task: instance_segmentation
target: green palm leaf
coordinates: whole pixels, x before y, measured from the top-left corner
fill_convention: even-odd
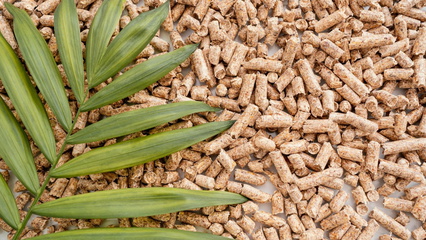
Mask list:
[[[0,96],[0,155],[5,161],[8,166],[13,172],[15,175],[30,192],[35,195],[40,186],[28,138],[11,112]]]
[[[123,218],[149,216],[174,212],[209,206],[236,204],[244,202],[248,199],[240,195],[228,192],[188,190],[184,189],[172,188],[155,187],[151,188],[145,188],[123,189],[111,190],[78,195],[59,199],[41,204],[34,207],[34,213],[44,216],[62,218],[81,218],[86,219],[103,218]]]
[[[10,226],[15,229],[18,229],[20,224],[20,216],[17,208],[16,205],[14,197],[2,175],[0,173],[0,217]]]
[[[201,240],[199,239],[208,240],[230,240],[227,238],[206,233],[185,231],[173,229],[145,228],[95,228],[93,229],[87,229],[67,231],[35,237],[34,240],[73,240],[77,239],[82,240],[91,240],[95,239],[112,240],[138,240],[142,239],[153,240]]]
[[[117,36],[108,47],[104,55],[98,65],[97,71],[89,87],[91,88],[101,83],[121,70],[133,61],[138,54],[144,49],[155,35],[164,20],[168,14],[169,2],[167,1],[158,8],[141,14],[130,22]]]
[[[55,35],[57,39],[58,48],[62,63],[70,85],[78,102],[83,103],[85,97],[84,84],[84,71],[82,50],[80,38],[80,30],[76,6],[75,5],[73,0],[63,0],[56,9],[54,18],[55,30]]]
[[[193,101],[186,102],[180,102],[146,108],[123,113],[107,118],[89,126],[70,136],[67,141],[68,144],[74,144],[92,142],[122,136],[139,131],[145,130],[182,117],[192,113],[210,111],[216,111],[220,109],[211,107],[205,103]]]
[[[158,56],[139,64],[116,79],[110,84],[103,88],[93,96],[84,104],[80,108],[81,111],[87,111],[98,108],[122,99],[143,89],[155,82],[175,68],[182,62],[189,57],[192,52],[196,49],[198,45],[188,45],[178,49],[169,53]]]
[[[87,76],[88,81],[89,85],[92,85],[92,82],[95,81],[94,76],[99,66],[99,62],[106,51],[108,45],[111,39],[111,37],[118,23],[120,17],[122,13],[124,6],[125,0],[108,0],[103,2],[103,3],[97,12],[90,27],[88,38],[86,44],[86,54]]]
[[[1,34],[0,35],[0,78],[19,115],[33,139],[47,159],[52,163],[56,157],[56,148],[54,136],[45,110],[20,61],[15,54],[13,50]]]
[[[46,42],[38,31],[27,13],[23,10],[17,8],[10,4],[5,3],[7,10],[13,15],[14,19],[13,25],[16,38],[23,56],[33,78],[46,101],[57,118],[59,123],[68,131],[70,130],[72,122],[71,112],[59,70]]]
[[[92,150],[78,157],[51,171],[51,176],[56,178],[63,177],[72,177],[117,170],[149,162],[168,155],[190,146],[209,137],[213,136],[225,130],[231,126],[234,121],[225,121],[223,122],[216,122],[199,125],[191,128],[182,129],[159,133],[131,140]]]

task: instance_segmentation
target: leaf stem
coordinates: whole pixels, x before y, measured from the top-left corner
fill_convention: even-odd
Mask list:
[[[33,208],[39,201],[49,182],[52,177],[50,175],[51,170],[55,168],[59,160],[63,154],[66,146],[67,145],[67,141],[73,130],[78,119],[80,115],[80,110],[79,108],[72,123],[71,129],[69,130],[61,147],[57,154],[55,161],[52,164],[48,174],[43,182],[42,186],[39,189],[30,207],[29,208],[25,217],[19,226],[19,227],[12,240],[18,240],[23,231],[32,215]]]

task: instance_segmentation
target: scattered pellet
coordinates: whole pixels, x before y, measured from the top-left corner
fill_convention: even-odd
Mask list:
[[[234,177],[236,181],[244,182],[248,183],[252,185],[263,185],[266,181],[266,177],[265,177],[262,175],[248,171],[241,169],[236,169],[234,175],[235,173]]]
[[[318,33],[323,32],[323,31],[332,27],[337,24],[342,22],[347,16],[346,15],[343,11],[337,11],[323,18],[315,24],[315,31]]]
[[[336,63],[333,68],[333,72],[345,83],[362,98],[368,95],[370,91],[369,90],[360,80],[343,65],[339,63]]]
[[[271,195],[253,187],[247,184],[244,184],[242,189],[241,191],[241,195],[246,196],[246,197],[251,199],[254,201],[261,203],[268,202],[270,201],[272,196]]]
[[[395,39],[394,38],[391,34],[366,34],[366,35],[359,37],[352,37],[349,44],[349,49],[352,50],[366,48],[380,47],[394,43]]]
[[[288,224],[293,232],[301,234],[301,233],[305,232],[305,228],[302,223],[300,219],[296,214],[293,214],[289,216],[288,215],[287,220]]]
[[[347,222],[349,222],[350,218],[349,214],[343,211],[340,211],[340,212],[333,215],[321,221],[320,225],[323,230],[330,230],[334,228]]]
[[[375,208],[369,214],[370,217],[375,220],[384,227],[396,235],[402,238],[403,239],[409,239],[411,235],[411,232],[399,223],[381,211]]]
[[[286,223],[285,219],[281,218],[282,217],[275,216],[270,213],[263,211],[257,211],[252,217],[252,219],[265,225],[274,227],[278,229],[279,228],[286,225]]]
[[[322,94],[322,90],[312,69],[309,63],[306,59],[302,59],[297,62],[296,65],[305,83],[305,85],[308,91],[313,95],[318,97]]]
[[[209,227],[211,224],[207,217],[204,216],[196,213],[188,212],[179,212],[178,216],[178,220],[184,223],[188,223],[189,224],[206,228],[210,228]]]
[[[418,197],[415,203],[411,212],[415,218],[421,221],[421,222],[425,222],[426,218],[426,197],[421,196],[423,197]]]
[[[399,164],[384,160],[381,160],[379,165],[379,169],[386,173],[406,179],[411,180],[417,182],[424,183],[425,179],[422,173],[406,167],[403,167]]]
[[[333,213],[337,213],[338,212],[346,205],[346,201],[349,199],[349,195],[344,191],[340,190],[333,198],[330,202],[330,208]]]
[[[304,190],[324,184],[331,179],[329,177],[334,178],[341,177],[343,173],[343,169],[341,168],[333,167],[335,168],[329,168],[323,171],[311,174],[305,177],[297,179],[295,182],[300,190]]]

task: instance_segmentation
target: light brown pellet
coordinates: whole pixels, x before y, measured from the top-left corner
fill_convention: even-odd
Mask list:
[[[288,216],[287,219],[288,224],[293,232],[301,234],[301,233],[305,232],[305,228],[302,223],[299,217],[295,214]]]
[[[425,47],[426,41],[425,43],[426,35],[426,27],[422,26],[419,30],[416,38],[413,45],[412,54],[415,55],[424,55],[426,52],[426,45]]]
[[[425,59],[419,58],[414,61],[414,72],[415,74],[413,78],[413,83],[419,88],[425,87],[426,83],[426,74],[425,70],[426,66],[426,62]]]
[[[412,231],[412,237],[416,240],[418,240],[426,238],[426,232],[423,227],[420,227]]]
[[[237,76],[238,72],[245,57],[248,51],[248,47],[247,47],[242,44],[238,44],[235,49],[230,60],[226,72],[231,76]]]
[[[325,40],[322,40],[320,45],[322,50],[332,57],[336,59],[338,59],[344,54],[344,50],[342,49],[338,46],[328,39],[323,39]]]
[[[248,183],[252,185],[263,185],[266,181],[266,177],[265,177],[262,175],[248,171],[240,169],[235,169],[235,174],[234,176],[236,181],[244,182]]]
[[[341,158],[342,158],[358,162],[364,162],[364,159],[362,150],[344,146],[340,145],[337,148],[337,152]]]
[[[334,240],[341,239],[345,234],[351,226],[350,222],[347,222],[329,231],[329,236],[330,240]]]
[[[425,179],[422,173],[406,167],[403,167],[399,164],[384,160],[381,160],[379,165],[379,169],[386,173],[406,179],[411,180],[417,182],[424,183]]]
[[[214,178],[209,177],[204,175],[197,175],[195,179],[195,183],[200,186],[207,189],[213,189],[215,185],[215,183]]]
[[[330,202],[330,208],[333,213],[337,213],[338,212],[343,208],[346,203],[346,202],[349,198],[349,196],[346,192],[341,190],[333,198]]]
[[[308,91],[313,95],[318,97],[322,94],[322,90],[317,79],[315,74],[314,74],[312,69],[307,59],[302,59],[297,62],[296,65],[305,83],[305,85]]]
[[[297,179],[296,183],[300,190],[304,190],[321,185],[325,183],[330,180],[330,177],[334,178],[339,177],[341,177],[343,173],[343,169],[342,168],[332,167],[333,168],[328,168],[320,172],[314,173],[302,178]]]
[[[289,183],[293,182],[292,174],[281,152],[279,151],[272,151],[274,152],[270,152],[269,155],[270,156],[280,178],[284,183]]]
[[[290,127],[292,124],[293,118],[289,115],[281,115],[275,114],[277,115],[263,115],[256,119],[256,128],[281,128]]]
[[[320,225],[323,230],[330,230],[349,221],[350,219],[350,217],[347,212],[341,211],[340,212],[329,217],[321,221]]]
[[[375,219],[370,219],[367,226],[363,229],[361,233],[358,237],[359,240],[367,240],[371,239],[378,230],[380,226],[379,225]]]
[[[244,62],[242,65],[245,69],[250,70],[254,70],[266,72],[273,72],[280,73],[283,66],[281,62],[279,61],[265,59],[259,58],[254,58],[247,62]]]
[[[349,124],[365,132],[373,133],[374,132],[378,130],[378,126],[377,123],[375,123],[369,120],[351,112],[348,112],[345,114],[335,112],[330,114],[329,119],[335,121],[336,123],[343,124]]]
[[[413,210],[414,202],[409,200],[401,199],[398,198],[384,197],[384,199],[383,203],[384,207],[390,209],[394,210],[399,211],[411,212]]]
[[[315,31],[318,33],[322,32],[327,29],[334,26],[335,25],[342,22],[346,17],[346,14],[342,11],[337,11],[332,14],[328,15],[328,16],[323,18],[315,24]]]
[[[415,218],[421,221],[421,222],[425,222],[426,218],[426,197],[421,196],[423,197],[418,197],[415,203],[411,212]]]
[[[255,188],[247,184],[244,184],[242,189],[241,194],[242,195],[253,200],[254,201],[261,203],[269,202],[270,201],[272,196],[269,194]]]
[[[275,216],[270,213],[263,211],[259,210],[261,211],[257,211],[252,217],[253,220],[261,223],[265,225],[277,228],[277,229],[281,227],[286,225],[286,221],[282,218],[277,216]]]
[[[224,228],[230,233],[234,236],[238,235],[239,233],[243,231],[241,227],[239,226],[238,225],[235,221],[231,220],[230,220],[224,224]]]
[[[403,239],[409,239],[411,235],[411,232],[399,223],[381,211],[375,208],[369,214],[370,218],[372,218],[375,220],[384,227],[396,235],[402,238]]]
[[[394,38],[392,35],[388,34],[369,34],[364,36],[358,37],[352,37],[349,44],[349,49],[351,50],[365,48],[382,47],[380,46],[388,45],[394,43]]]
[[[344,82],[362,98],[368,95],[370,91],[369,90],[358,78],[349,71],[346,67],[339,63],[334,64],[333,72]]]
[[[178,215],[178,220],[182,222],[197,226],[208,228],[211,224],[207,217],[196,213],[188,212],[179,212]]]
[[[306,213],[312,218],[316,218],[318,214],[318,213],[323,201],[323,198],[319,195],[314,195],[309,201],[307,206]]]

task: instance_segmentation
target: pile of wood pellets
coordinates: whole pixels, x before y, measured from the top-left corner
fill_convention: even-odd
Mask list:
[[[426,104],[426,22],[426,0],[172,0],[170,13],[158,34],[138,56],[134,64],[192,43],[201,43],[190,58],[156,83],[124,100],[80,115],[75,132],[105,117],[132,110],[173,102],[197,100],[225,110],[218,113],[194,114],[156,128],[117,139],[67,146],[59,165],[94,148],[158,132],[189,127],[213,121],[237,120],[231,128],[217,137],[153,162],[123,170],[68,179],[53,179],[41,198],[42,202],[83,193],[110,189],[160,186],[200,190],[224,190],[241,194],[250,199],[247,203],[231,206],[217,206],[149,217],[119,219],[114,226],[127,227],[155,227],[174,228],[192,231],[203,229],[214,234],[236,239],[276,240],[283,239],[317,240],[324,239],[381,239],[426,239]],[[28,12],[53,53],[66,85],[74,115],[78,107],[61,65],[53,29],[54,11],[60,0],[5,0]],[[75,228],[93,228],[105,223],[99,219],[52,219],[37,217],[24,232],[24,238]],[[115,31],[114,36],[139,14],[159,6],[165,0],[127,0],[124,13]],[[82,0],[77,2],[83,47],[94,15],[103,0]],[[0,31],[18,53],[18,48],[11,29],[11,17],[0,0]],[[23,215],[32,198],[20,182],[13,183],[17,204]],[[37,148],[32,146],[41,182],[51,166]],[[59,149],[66,134],[49,112]],[[2,159],[0,165],[1,173],[9,180],[10,172]],[[0,81],[0,95],[13,108]],[[274,193],[261,190],[262,186],[273,183]],[[0,220],[0,228],[12,234],[12,229]],[[113,80],[109,80],[90,91],[94,93]]]

